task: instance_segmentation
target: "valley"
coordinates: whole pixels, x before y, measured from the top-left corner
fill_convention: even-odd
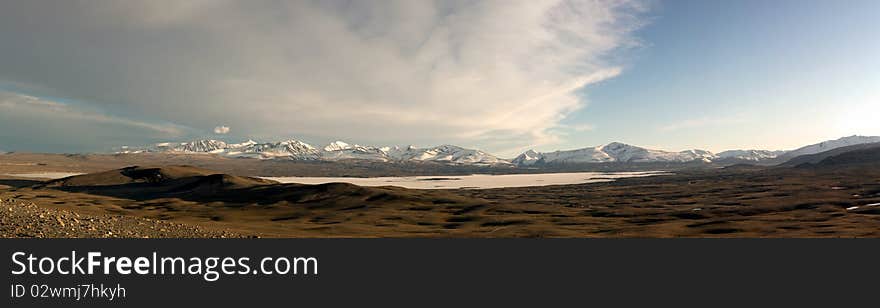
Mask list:
[[[542,164],[527,167],[466,165],[423,162],[330,161],[234,158],[211,154],[149,153],[109,154],[61,154],[9,153],[0,155],[0,199],[9,200],[0,216],[2,237],[96,237],[94,225],[117,226],[103,237],[556,237],[880,237],[880,145],[867,143],[837,147],[824,152],[802,155],[780,165],[654,162]],[[388,176],[417,177],[430,188],[455,179],[481,176],[491,185],[484,187],[446,187],[442,189],[418,189],[374,183],[364,186],[321,180],[325,177],[337,177],[341,181],[366,181]],[[666,173],[635,173],[610,180],[616,173],[592,173],[598,181],[552,182],[553,177],[567,177],[582,169],[605,172],[660,170]],[[504,182],[507,177],[529,177],[548,182],[512,188]],[[82,173],[55,180],[9,176],[13,174],[45,174],[50,173]],[[294,177],[316,177],[321,181],[300,183]],[[158,223],[169,227],[142,229]],[[90,220],[68,220],[79,215]]]

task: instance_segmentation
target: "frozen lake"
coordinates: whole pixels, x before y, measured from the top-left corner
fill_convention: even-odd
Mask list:
[[[9,176],[27,178],[50,179],[55,179],[84,174],[82,173],[58,172],[41,172],[37,173],[28,173],[6,174],[3,175]]]
[[[647,172],[587,172],[565,173],[516,174],[496,175],[480,174],[456,176],[424,176],[359,178],[355,177],[261,177],[263,178],[285,183],[318,184],[337,182],[349,183],[362,186],[397,186],[416,189],[457,189],[461,188],[478,189],[558,185],[605,182],[613,181],[620,178],[639,177],[669,174],[665,172],[649,171]],[[77,175],[82,173],[56,172],[4,174],[10,176],[29,178],[54,179]]]
[[[417,189],[455,189],[462,188],[479,189],[557,185],[603,182],[612,181],[619,178],[639,177],[668,174],[667,172],[589,172],[563,173],[521,174],[493,175],[479,174],[459,176],[426,176],[358,178],[352,177],[261,177],[263,178],[285,183],[318,184],[337,182],[343,182],[363,186],[398,186]]]

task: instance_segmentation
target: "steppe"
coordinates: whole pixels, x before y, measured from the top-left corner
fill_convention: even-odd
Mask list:
[[[280,183],[252,176],[309,176],[448,175],[478,173],[487,171],[461,167],[441,167],[433,165],[399,167],[362,164],[305,163],[218,158],[207,155],[76,155],[15,153],[0,155],[0,174],[55,172],[86,173],[79,176],[53,180],[0,176],[0,199],[4,199],[0,221],[0,236],[7,237],[879,237],[880,230],[880,165],[863,155],[853,161],[772,167],[739,165],[717,168],[680,168],[666,175],[618,179],[612,182],[491,189],[409,189],[398,187],[364,187],[343,183],[312,185]]]

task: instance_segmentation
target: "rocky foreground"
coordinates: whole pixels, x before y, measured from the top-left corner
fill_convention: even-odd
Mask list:
[[[207,230],[200,227],[181,224],[166,221],[118,215],[88,215],[60,209],[43,208],[31,201],[12,199],[0,199],[0,238],[230,238],[243,236],[231,232]]]

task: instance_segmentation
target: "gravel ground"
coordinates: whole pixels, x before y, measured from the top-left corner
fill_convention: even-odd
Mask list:
[[[87,215],[65,210],[43,208],[30,201],[13,199],[0,199],[0,238],[233,238],[242,236],[231,232],[207,230],[196,226],[186,225],[159,220],[117,215]]]

